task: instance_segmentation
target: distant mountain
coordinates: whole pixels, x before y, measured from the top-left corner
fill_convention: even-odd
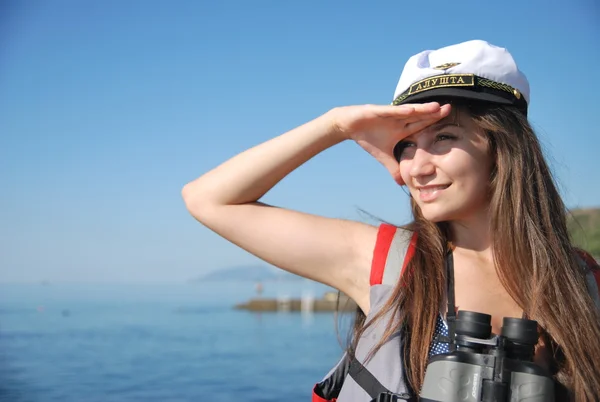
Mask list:
[[[237,266],[216,270],[208,273],[208,274],[195,278],[189,281],[194,283],[210,281],[247,281],[258,282],[281,281],[290,281],[301,280],[303,277],[298,276],[276,268],[262,265],[253,265],[249,266]]]
[[[600,208],[589,208],[585,209],[575,209],[570,211],[571,215],[568,221],[568,227],[573,241],[575,245],[587,251],[597,259],[600,259]]]

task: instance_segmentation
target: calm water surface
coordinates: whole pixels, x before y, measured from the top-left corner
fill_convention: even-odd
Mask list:
[[[309,401],[311,388],[328,371],[341,355],[333,314],[269,313],[258,314],[233,310],[232,305],[252,297],[254,292],[253,283],[205,283],[197,284],[76,285],[72,284],[0,284],[0,400],[13,402],[94,401],[280,401],[282,397],[290,401]],[[319,297],[328,289],[312,283],[265,284],[265,297],[287,296],[297,297],[309,293]],[[341,322],[341,334],[345,334],[349,321],[347,316]]]

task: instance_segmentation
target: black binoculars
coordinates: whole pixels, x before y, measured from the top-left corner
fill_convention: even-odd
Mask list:
[[[491,315],[467,311],[459,311],[455,321],[455,338],[444,341],[451,343],[451,352],[435,355],[429,361],[420,395],[421,402],[501,402],[536,401],[554,402],[554,381],[546,370],[533,362],[534,348],[538,341],[537,321],[519,318],[504,318],[500,335],[491,336]]]

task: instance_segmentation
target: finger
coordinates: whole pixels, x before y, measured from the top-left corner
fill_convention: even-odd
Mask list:
[[[398,116],[393,118],[396,123],[404,127],[411,123],[413,123],[431,120],[435,122],[449,115],[450,113],[450,105],[443,105],[437,111],[430,113],[425,114],[421,114],[416,112],[411,115],[407,116]]]
[[[426,102],[428,103],[406,104],[413,107],[416,113],[432,113],[438,111],[441,107],[441,105],[437,102]]]
[[[398,106],[386,105],[371,105],[371,109],[373,113],[380,117],[395,117],[408,116],[412,114],[415,110],[414,106],[410,105],[402,105]]]
[[[383,165],[394,178],[399,174],[399,166],[398,162],[394,159],[394,157],[387,153],[382,153],[378,155],[376,159]]]
[[[420,131],[428,127],[442,119],[445,115],[438,115],[435,117],[429,118],[407,123],[403,134],[407,136]]]
[[[388,116],[393,117],[406,116],[414,114],[421,114],[434,113],[440,109],[439,103],[435,102],[428,102],[430,103],[416,104],[408,104],[396,106],[390,105],[371,105],[373,111],[377,114],[382,117],[386,117]]]
[[[426,115],[438,113],[442,107],[438,102],[430,102],[429,103],[419,104],[409,104],[397,106],[377,106],[373,111],[379,116],[385,118],[396,118],[403,119],[413,117],[419,119],[419,116],[428,117]]]
[[[392,175],[393,180],[400,186],[402,186],[406,185],[406,184],[403,179],[400,172],[400,171],[399,167]]]
[[[394,145],[399,141],[413,134],[423,130],[448,116],[450,112],[450,105],[444,105],[437,113],[433,113],[425,116],[416,116],[405,119],[397,119],[397,130],[395,130],[396,134],[393,139]]]

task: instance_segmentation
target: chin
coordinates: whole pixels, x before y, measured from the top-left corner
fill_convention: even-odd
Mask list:
[[[435,223],[454,220],[457,219],[456,211],[448,209],[438,205],[430,205],[426,205],[420,206],[422,216],[428,221]]]
[[[467,220],[481,216],[481,213],[486,211],[486,207],[483,205],[475,203],[463,204],[464,203],[448,205],[448,203],[428,203],[430,204],[419,205],[423,217],[427,220],[434,223],[456,221]]]
[[[453,220],[443,215],[431,215],[423,214],[423,216],[426,220],[431,222],[434,223],[438,223],[446,221],[448,221]]]

